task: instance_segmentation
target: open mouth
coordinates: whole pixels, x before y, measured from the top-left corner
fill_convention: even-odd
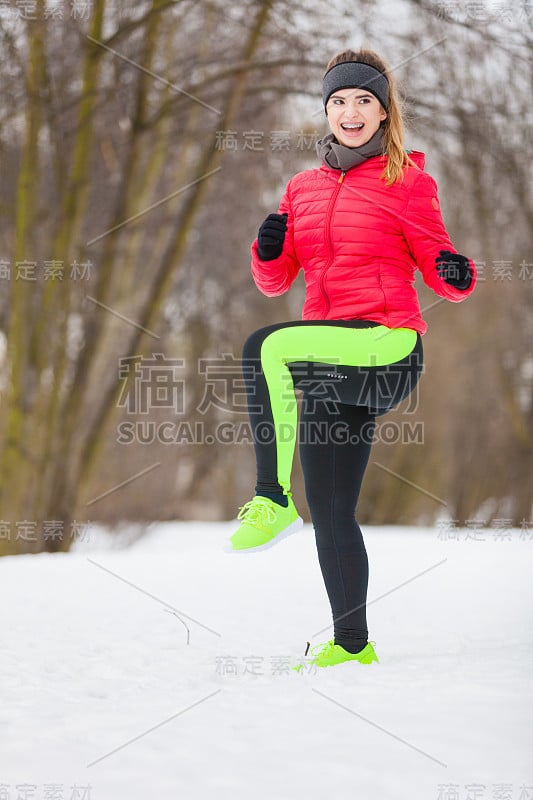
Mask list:
[[[341,128],[346,131],[350,132],[351,131],[357,131],[361,130],[364,126],[364,123],[341,123]]]

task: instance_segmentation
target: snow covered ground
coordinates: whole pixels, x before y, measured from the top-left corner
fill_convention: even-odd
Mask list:
[[[222,551],[232,524],[182,523],[152,526],[144,538],[121,550],[96,528],[71,554],[12,557],[0,559],[1,606],[4,617],[0,647],[2,689],[0,779],[0,800],[143,800],[155,798],[287,800],[334,797],[428,800],[529,800],[533,798],[532,719],[532,570],[533,532],[515,530],[502,536],[487,529],[468,541],[464,531],[450,541],[431,528],[365,527],[364,532],[370,563],[368,626],[381,663],[368,666],[351,663],[324,670],[295,672],[288,668],[305,650],[306,639],[315,645],[331,637],[329,612],[310,525],[267,552],[233,556]]]

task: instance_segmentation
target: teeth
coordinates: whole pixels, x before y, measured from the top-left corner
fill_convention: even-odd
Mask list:
[[[343,122],[342,127],[348,129],[359,129],[363,127],[363,123],[353,124],[348,123],[344,123]]]

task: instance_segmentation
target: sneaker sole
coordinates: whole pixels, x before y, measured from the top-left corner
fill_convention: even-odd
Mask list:
[[[374,663],[379,663],[379,660],[376,658],[371,660],[364,660],[360,661],[357,659],[348,659],[342,662],[338,662],[334,664],[327,664],[323,666],[316,665],[319,669],[337,666],[341,664],[347,664],[358,663],[362,665],[370,665]]]
[[[379,659],[374,659],[370,662],[366,661],[348,660],[344,662],[340,662],[336,664],[329,664],[324,666],[314,665],[318,670],[325,669],[341,665],[341,664],[356,663],[360,664],[364,666],[370,665],[373,663],[379,663]],[[310,662],[306,664],[304,663],[293,666],[291,669],[298,672],[303,669],[312,666]]]
[[[267,550],[282,540],[299,530],[303,527],[303,520],[301,517],[297,517],[297,519],[286,528],[266,543],[253,547],[236,549],[231,547],[231,545],[227,545],[223,547],[224,552],[234,554],[247,554]]]

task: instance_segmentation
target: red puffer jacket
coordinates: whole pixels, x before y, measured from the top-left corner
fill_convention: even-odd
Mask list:
[[[470,260],[473,278],[468,290],[461,291],[448,284],[437,274],[435,260],[441,249],[456,253],[443,223],[434,179],[423,171],[425,160],[424,153],[413,151],[408,154],[418,166],[405,168],[404,181],[388,187],[380,178],[387,156],[373,157],[343,173],[326,166],[298,173],[289,182],[279,206],[279,213],[288,213],[288,227],[282,253],[276,260],[260,261],[257,251],[257,238],[252,245],[252,275],[259,290],[269,297],[279,295],[288,290],[302,267],[305,274],[306,296],[302,319],[370,319],[391,328],[407,327],[424,334],[428,327],[422,318],[414,282],[415,268],[420,268],[425,283],[439,295],[453,302],[460,302],[472,293],[476,282],[475,264]]]

